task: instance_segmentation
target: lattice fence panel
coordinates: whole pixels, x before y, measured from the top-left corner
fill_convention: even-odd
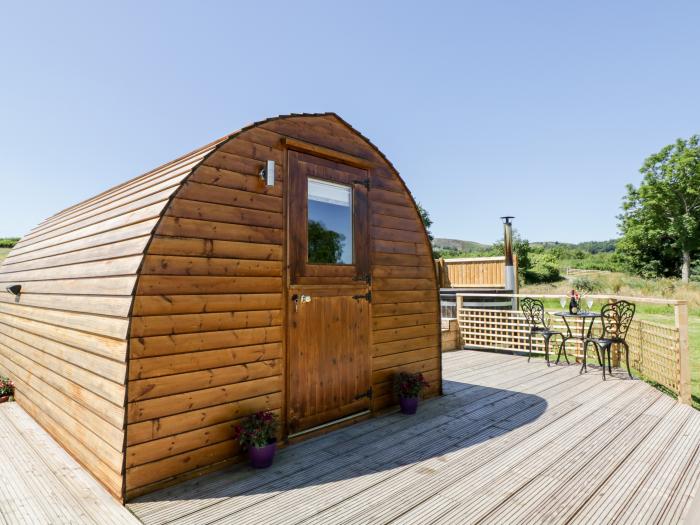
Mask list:
[[[662,385],[678,394],[680,387],[680,342],[679,331],[676,327],[640,320],[634,320],[627,336],[627,341],[630,347],[630,365],[645,377]]]
[[[459,326],[463,345],[472,348],[476,348],[526,351],[528,343],[527,338],[528,328],[521,312],[509,310],[487,309],[477,309],[463,308],[458,313]],[[544,353],[544,346],[541,339],[533,339],[533,352]]]
[[[679,393],[680,375],[679,332],[677,328],[642,320],[634,320],[626,337],[630,348],[630,366],[646,378],[657,382],[676,393]],[[509,310],[463,308],[458,313],[458,319],[462,346],[469,348],[527,352],[529,330],[522,312]],[[581,340],[569,340],[567,344],[567,354],[578,359],[582,358],[583,346]],[[567,328],[564,320],[560,317],[547,314],[550,328],[566,334]],[[541,336],[534,336],[532,343],[532,354],[544,355],[544,342]],[[574,335],[581,335],[583,328],[582,319],[569,319],[569,328]],[[556,337],[550,341],[550,358],[554,358],[559,348],[560,338]],[[600,335],[601,329],[600,320],[596,320],[593,326],[592,335]],[[591,344],[588,349],[589,362],[595,362],[595,352]],[[585,327],[587,332],[591,321],[587,319]]]

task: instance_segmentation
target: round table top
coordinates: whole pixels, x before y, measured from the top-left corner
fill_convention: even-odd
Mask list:
[[[562,311],[558,312],[553,312],[553,315],[564,317],[577,317],[594,318],[601,317],[601,314],[596,312],[585,312],[571,313],[567,311]]]

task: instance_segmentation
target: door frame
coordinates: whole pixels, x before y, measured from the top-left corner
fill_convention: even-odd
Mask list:
[[[290,185],[292,171],[289,152],[298,152],[352,167],[366,170],[369,190],[373,169],[378,165],[370,160],[320,145],[289,137],[283,137],[282,140],[285,177],[283,183],[284,242],[283,251],[282,301],[283,329],[282,339],[284,360],[284,392],[282,398],[281,418],[283,439],[289,441],[291,435],[289,429],[290,385],[290,364],[289,325],[291,303],[290,288],[292,281],[289,252],[290,240],[290,207],[292,203],[290,199]],[[293,440],[303,435],[303,439],[374,416],[373,400],[370,399],[368,411],[344,417],[310,429],[296,433],[292,436]],[[366,261],[367,275],[371,276],[373,266],[371,226],[371,207],[368,190],[367,195],[367,254]],[[368,356],[369,383],[372,387],[372,350],[373,342],[372,319],[372,302],[368,301]],[[373,289],[368,279],[368,290]]]

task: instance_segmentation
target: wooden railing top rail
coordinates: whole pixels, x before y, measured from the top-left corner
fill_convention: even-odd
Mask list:
[[[490,257],[481,257],[459,258],[449,258],[441,259],[447,264],[455,263],[474,262],[497,261],[504,261],[506,257],[502,256],[494,256]]]
[[[650,304],[665,305],[673,306],[687,304],[687,300],[663,298],[659,298],[636,296],[628,296],[601,294],[588,294],[584,297],[599,300],[604,300],[611,299]],[[559,299],[563,297],[567,297],[567,294],[513,294],[501,293],[503,294],[459,292],[455,295],[465,297],[487,297],[510,298],[527,298],[525,297],[548,299]]]

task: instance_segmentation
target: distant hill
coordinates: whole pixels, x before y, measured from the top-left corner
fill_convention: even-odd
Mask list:
[[[583,251],[591,253],[611,253],[615,251],[617,242],[617,239],[610,239],[612,240],[598,241],[588,241],[577,243],[567,243],[554,241],[540,242],[531,242],[530,246],[540,246],[546,249],[558,247],[583,250]]]
[[[615,251],[617,239],[613,239],[602,241],[589,241],[578,243],[570,243],[554,241],[530,241],[530,247],[541,247],[545,249],[550,249],[558,247],[569,249],[578,249],[590,253],[610,253]],[[494,244],[484,244],[472,241],[442,238],[434,238],[433,243],[434,249],[464,252],[475,252],[488,250],[494,247]]]
[[[466,252],[479,251],[487,249],[491,246],[489,245],[478,243],[478,242],[454,239],[440,238],[435,238],[433,241],[433,248],[453,251]]]
[[[524,281],[529,284],[559,281],[562,270],[569,268],[615,272],[625,271],[624,263],[616,251],[617,239],[601,241],[588,241],[579,243],[549,242],[532,241],[526,244],[516,240],[514,248],[519,260],[519,265]],[[449,259],[467,257],[503,256],[503,244],[498,242],[490,245],[455,239],[435,238],[433,249],[435,258]]]

